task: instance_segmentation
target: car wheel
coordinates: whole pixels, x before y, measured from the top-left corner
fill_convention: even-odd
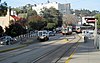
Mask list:
[[[9,45],[9,41],[8,42],[7,40],[6,45]]]

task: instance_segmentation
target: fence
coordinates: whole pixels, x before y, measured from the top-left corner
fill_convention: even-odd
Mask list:
[[[31,38],[33,38],[33,40],[36,39],[37,35],[37,33],[29,33],[22,35],[21,35],[13,38],[16,39],[18,43],[22,43],[28,39]]]

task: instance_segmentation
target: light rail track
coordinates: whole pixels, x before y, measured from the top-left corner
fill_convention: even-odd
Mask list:
[[[47,52],[39,57],[32,61],[31,63],[39,63],[39,61],[40,61],[44,58],[48,56],[58,50],[62,48],[66,47],[66,45],[67,43],[66,43],[52,50]],[[78,41],[82,38],[81,37],[76,41],[77,42],[73,44],[66,50],[68,51],[65,50],[63,54],[58,58],[54,61],[51,63],[58,63],[61,58],[66,54],[64,53],[69,53],[70,50],[74,47],[78,45]],[[74,40],[72,40],[68,42],[69,43],[72,41]]]
[[[41,48],[44,47],[48,47],[46,46],[51,45],[58,42],[56,41],[52,42],[51,43],[42,45],[43,46],[33,48],[28,50],[28,49],[23,52],[22,52],[18,54],[11,54],[9,53],[13,53],[13,51],[5,52],[10,55],[6,57],[2,57],[1,56],[0,61],[6,60],[8,58],[15,57],[22,54],[27,53],[31,51],[39,49],[41,47]],[[18,52],[25,49],[22,49],[24,48],[20,49],[15,51],[14,52]],[[5,55],[4,53],[2,56]]]

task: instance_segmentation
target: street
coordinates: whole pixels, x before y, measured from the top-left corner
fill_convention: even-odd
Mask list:
[[[73,41],[74,43],[73,39],[78,36],[76,34],[74,38],[74,35],[70,36],[56,35],[57,36],[50,37],[50,40],[45,42],[36,43],[26,47],[19,49],[18,49],[11,51],[3,53],[0,53],[0,63],[34,63],[34,62],[38,63],[42,62],[40,63],[48,63],[48,61],[53,62],[54,62],[54,59],[56,59],[60,57],[67,49],[68,51],[68,47],[69,49],[71,45],[74,44]],[[71,44],[66,42],[68,41],[64,39],[67,39],[68,37],[69,41],[72,40],[71,42],[73,42]],[[77,40],[80,38],[75,39]],[[42,57],[43,55],[43,59]],[[61,51],[63,52],[60,52]]]
[[[100,2],[99,4],[100,1],[94,0],[95,1],[87,0],[68,0],[70,1],[62,0],[33,0],[10,0],[0,0],[0,63],[100,63],[100,8],[99,10]]]

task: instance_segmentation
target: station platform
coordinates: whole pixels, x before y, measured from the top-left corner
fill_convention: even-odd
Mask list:
[[[93,39],[87,39],[89,40],[85,43],[82,41],[80,41],[80,43],[74,53],[68,61],[67,59],[65,63],[100,63],[100,50],[99,50],[94,47],[94,43]]]

